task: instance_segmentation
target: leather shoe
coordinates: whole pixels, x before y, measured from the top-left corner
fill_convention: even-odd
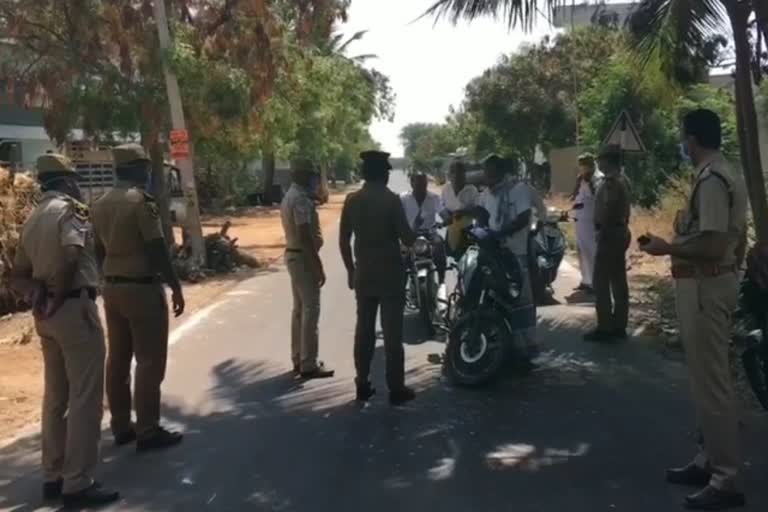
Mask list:
[[[136,448],[139,453],[151,451],[158,451],[172,447],[182,442],[184,435],[178,432],[169,431],[159,426],[154,433],[149,437],[138,439]]]
[[[136,439],[136,430],[132,428],[128,430],[120,433],[114,434],[114,439],[115,445],[119,447],[127,445],[133,443]]]
[[[676,468],[668,469],[666,473],[666,481],[671,484],[698,487],[707,486],[712,476],[709,470],[700,467],[692,463],[691,463],[681,468]]]
[[[376,393],[376,389],[372,386],[370,382],[359,384],[356,385],[356,401],[366,402],[370,400]]]
[[[415,399],[416,395],[415,390],[405,386],[399,390],[391,391],[389,396],[390,404],[395,406],[402,405]]]
[[[743,493],[731,491],[724,491],[711,486],[707,486],[702,490],[685,498],[685,507],[694,510],[703,510],[716,511],[739,507],[743,507],[747,504]]]
[[[42,491],[43,501],[52,501],[57,500],[61,498],[63,485],[63,479],[58,479],[58,480],[46,482],[43,483]]]
[[[95,481],[91,486],[74,493],[68,493],[62,494],[62,502],[65,507],[70,508],[86,508],[103,506],[115,502],[120,498],[119,492],[104,488]]]

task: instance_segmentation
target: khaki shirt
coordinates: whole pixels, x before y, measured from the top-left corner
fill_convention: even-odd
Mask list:
[[[323,238],[318,215],[314,201],[309,195],[308,191],[294,183],[285,195],[281,204],[281,219],[285,235],[287,249],[298,250],[302,249],[300,234],[300,227],[309,224],[311,228],[316,249],[319,250],[323,244]]]
[[[617,175],[605,175],[595,195],[594,216],[595,227],[598,231],[598,242],[602,239],[613,239],[617,234],[622,237],[615,240],[624,240],[629,225],[631,209],[631,192],[628,180],[624,174]]]
[[[342,239],[349,234],[354,234],[355,280],[355,288],[358,295],[372,297],[398,297],[404,293],[405,279],[405,268],[400,249],[400,241],[411,243],[415,236],[408,224],[400,198],[383,184],[374,184],[366,183],[362,189],[349,195],[346,200],[341,215],[340,228]]]
[[[118,182],[118,185],[97,200],[93,207],[92,220],[97,241],[103,246],[105,254],[103,267],[104,275],[110,277],[146,278],[155,276],[158,272],[151,265],[146,249],[147,242],[164,238],[158,208],[153,198],[138,187]]]
[[[15,255],[15,266],[24,269],[31,269],[33,279],[44,282],[50,291],[56,289],[55,277],[64,259],[64,247],[74,246],[83,248],[72,288],[95,287],[99,284],[99,273],[95,257],[92,227],[88,219],[88,207],[63,193],[50,191],[43,194],[41,201],[33,211],[23,228],[21,240]]]
[[[747,202],[746,188],[742,178],[735,173],[722,155],[718,155],[697,167],[692,194],[686,208],[678,212],[674,227],[676,235],[672,243],[681,244],[694,238],[703,232],[729,233],[729,245],[725,255],[718,265],[731,265],[736,263],[736,250],[742,236],[746,230]],[[675,258],[672,264],[687,263],[683,260]]]

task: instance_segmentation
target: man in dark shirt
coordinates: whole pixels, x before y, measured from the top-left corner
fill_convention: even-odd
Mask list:
[[[343,207],[340,225],[340,249],[348,274],[348,286],[355,291],[357,300],[357,321],[354,353],[356,369],[357,400],[368,401],[376,393],[369,380],[370,368],[376,342],[375,329],[377,313],[380,308],[387,364],[387,382],[390,393],[390,402],[395,406],[415,399],[415,391],[405,386],[404,365],[404,352],[402,343],[405,296],[405,269],[400,250],[400,242],[407,246],[414,244],[415,235],[409,226],[399,197],[387,188],[389,172],[392,168],[388,160],[390,154],[377,151],[361,152],[362,172],[365,183],[362,189],[348,196]],[[351,246],[351,239],[354,234],[354,258]]]

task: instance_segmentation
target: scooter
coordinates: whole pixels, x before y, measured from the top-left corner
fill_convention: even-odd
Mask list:
[[[516,262],[505,254],[496,239],[483,235],[483,230],[468,228],[466,232],[470,245],[457,264],[457,286],[449,298],[446,319],[448,338],[444,362],[446,374],[457,385],[472,387],[484,385],[498,377],[505,363],[511,359],[518,361],[528,361],[529,357],[522,348],[517,346],[515,336],[518,330],[533,327],[536,323],[535,307],[531,304],[523,305],[520,300],[522,286],[521,271]]]
[[[550,302],[554,293],[553,286],[566,250],[566,240],[559,224],[569,220],[569,212],[550,207],[544,219],[532,226],[530,235],[531,239],[529,245],[531,258],[530,271],[534,297],[538,304],[542,305]]]

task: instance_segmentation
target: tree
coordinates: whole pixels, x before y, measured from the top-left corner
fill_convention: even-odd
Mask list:
[[[736,56],[736,106],[742,165],[758,236],[761,241],[768,240],[768,205],[758,142],[757,120],[755,111],[751,72],[754,58],[749,39],[749,19],[757,6],[758,28],[763,34],[767,33],[765,1],[759,0],[643,0],[640,10],[651,14],[644,17],[649,22],[638,28],[649,59],[654,55],[668,62],[679,56],[682,47],[690,56],[693,48],[701,46],[702,41],[722,30],[722,25],[730,24],[734,37]],[[446,16],[455,22],[462,17],[472,19],[484,15],[503,15],[511,27],[521,25],[524,30],[530,30],[537,16],[538,7],[543,6],[551,12],[555,6],[567,4],[563,0],[448,0],[437,0],[426,14],[442,17]]]
[[[440,124],[418,123],[407,125],[401,130],[400,139],[405,149],[404,156],[411,160],[413,169],[430,174],[435,174],[440,171],[449,154],[455,152],[462,144],[457,126],[450,118],[448,122]]]

